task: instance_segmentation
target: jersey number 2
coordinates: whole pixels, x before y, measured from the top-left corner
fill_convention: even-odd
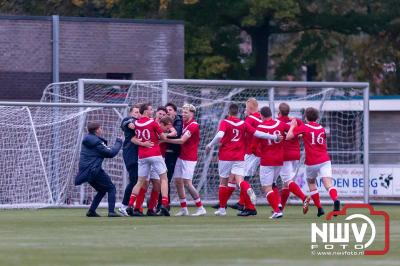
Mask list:
[[[233,131],[234,137],[230,140],[233,142],[238,142],[240,139],[240,135],[239,137],[240,131],[237,129],[233,129]]]

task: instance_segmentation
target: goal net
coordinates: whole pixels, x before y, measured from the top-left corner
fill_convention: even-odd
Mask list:
[[[77,171],[82,136],[86,133],[85,126],[88,121],[99,121],[103,125],[105,138],[112,142],[122,133],[119,126],[122,118],[127,114],[127,106],[142,102],[150,102],[155,108],[168,102],[174,102],[179,108],[185,103],[190,103],[196,106],[197,110],[196,118],[200,126],[201,140],[198,152],[199,156],[193,181],[205,201],[217,200],[218,190],[217,146],[210,155],[205,155],[205,145],[210,142],[216,133],[219,121],[225,117],[230,103],[239,103],[241,116],[244,119],[245,101],[252,96],[257,99],[260,107],[268,105],[273,109],[276,117],[278,104],[285,101],[292,107],[290,116],[302,118],[305,107],[313,106],[320,110],[321,116],[320,123],[328,130],[328,147],[331,158],[339,192],[344,201],[362,201],[365,195],[362,185],[349,187],[347,183],[362,182],[364,178],[365,166],[364,132],[365,120],[363,93],[364,83],[318,83],[229,81],[181,80],[146,81],[85,80],[52,84],[45,89],[41,102],[46,103],[60,104],[60,106],[1,106],[0,129],[2,133],[0,163],[3,174],[0,180],[0,207],[59,206],[69,206],[90,204],[95,192],[87,185],[77,187],[73,186],[73,179]],[[116,158],[104,161],[104,168],[110,175],[117,188],[117,201],[121,201],[128,176],[120,153]],[[303,167],[304,153],[297,169],[296,181],[307,192]],[[249,179],[259,198],[258,202],[265,203],[258,176]],[[172,200],[177,201],[176,191],[172,182]],[[345,173],[351,171],[355,178],[350,178]],[[82,106],[85,104],[94,104],[90,107]],[[321,193],[321,196],[327,198],[327,194]]]

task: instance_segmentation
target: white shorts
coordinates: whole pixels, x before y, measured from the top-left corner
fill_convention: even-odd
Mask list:
[[[332,170],[331,161],[328,161],[323,163],[315,165],[307,165],[305,166],[306,174],[307,179],[315,179],[318,177],[332,177]]]
[[[269,186],[273,184],[279,175],[281,170],[282,166],[260,166],[260,182],[262,186]]]
[[[220,160],[218,164],[219,176],[223,178],[227,178],[231,175],[229,174],[239,175],[243,177],[245,172],[245,161],[222,161]]]
[[[138,160],[138,176],[141,177],[147,177],[151,174],[151,170],[155,172],[158,176],[167,172],[167,168],[164,160],[162,156],[153,156],[151,157],[144,158]]]
[[[260,157],[258,157],[253,154],[246,154],[245,157],[245,169],[244,176],[254,176],[256,173],[257,169],[260,164]]]
[[[281,177],[283,182],[287,182],[293,179],[295,175],[295,168],[299,161],[295,160],[293,161],[284,161],[283,165],[281,169],[280,174]]]
[[[174,171],[173,178],[179,178],[191,180],[193,179],[195,169],[197,162],[198,161],[189,161],[178,158],[175,166]]]
[[[154,168],[155,167],[151,167],[150,171],[150,175],[149,173],[147,180],[151,179],[154,180],[160,180],[159,174],[158,174]]]

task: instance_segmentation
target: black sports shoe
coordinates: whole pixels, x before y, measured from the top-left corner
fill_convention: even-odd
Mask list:
[[[133,208],[132,207],[128,207],[126,210],[126,212],[127,212],[129,216],[133,216]]]
[[[87,217],[101,217],[97,212],[93,211],[88,211],[86,214]]]
[[[242,205],[237,202],[238,203],[232,204],[234,205],[229,205],[230,208],[235,209],[241,211],[245,210],[244,207],[244,205]]]
[[[146,213],[147,216],[159,216],[154,210],[150,209],[148,209]]]
[[[160,208],[160,210],[157,214],[160,216],[170,216],[170,214],[168,208],[165,206],[161,205]]]
[[[334,207],[333,211],[336,212],[340,211],[340,201],[339,200],[335,200],[334,203]],[[338,214],[334,214],[335,218],[337,215]]]
[[[255,210],[253,210],[245,209],[241,211],[236,215],[239,216],[253,216],[257,215],[257,211]]]
[[[136,209],[134,209],[132,215],[132,216],[139,217],[145,216],[140,210]]]
[[[218,202],[217,204],[210,206],[214,209],[219,209],[220,206]]]
[[[318,208],[318,211],[317,216],[319,217],[324,215],[325,213],[323,208]]]
[[[115,212],[109,212],[108,215],[108,217],[123,217],[123,216]]]

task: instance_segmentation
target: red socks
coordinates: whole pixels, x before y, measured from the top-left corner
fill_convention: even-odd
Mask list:
[[[168,197],[162,197],[162,205],[165,207],[167,207],[169,203]]]
[[[252,203],[248,194],[247,193],[248,189],[252,188],[251,187],[249,183],[246,181],[244,180],[239,184],[240,188],[240,195],[243,199],[244,197],[244,203],[245,209],[254,210],[255,210],[255,206]]]
[[[181,208],[186,208],[187,206],[186,198],[182,198],[184,199],[180,199],[180,204]]]
[[[129,200],[128,206],[131,207],[132,207],[135,201],[136,201],[137,195],[132,193]]]
[[[274,211],[274,212],[278,212],[280,211],[278,206],[279,202],[279,200],[278,196],[274,190],[268,192],[266,197],[267,199],[267,200]]]
[[[314,203],[317,208],[322,208],[321,201],[320,203],[320,198],[318,190],[316,190],[318,189],[314,190],[310,192],[311,196],[312,200],[313,198]]]
[[[280,194],[279,189],[276,185],[273,185],[273,190],[276,194],[278,198],[278,204],[281,203],[281,198]]]
[[[219,200],[220,208],[226,208],[227,206],[227,202],[228,200],[231,196],[236,187],[236,184],[234,183],[228,183],[228,186],[220,185],[219,188]]]
[[[329,194],[332,200],[335,201],[337,200],[338,196],[337,189],[335,187],[331,187],[329,190]]]
[[[142,207],[145,197],[147,191],[148,190],[142,187],[139,192],[138,196],[137,196],[135,205],[135,209],[140,210],[142,209]]]
[[[290,182],[288,187],[290,192],[291,192],[303,201],[306,197],[305,195],[298,185],[293,181]]]
[[[197,207],[199,208],[203,206],[201,201],[200,197],[194,200]]]
[[[152,190],[151,195],[149,200],[149,204],[148,209],[154,210],[154,209],[156,206],[158,202],[159,192],[154,190]]]
[[[284,188],[282,189],[281,200],[282,208],[285,208],[287,201],[290,195],[290,192],[288,188]]]
[[[227,193],[228,187],[223,185],[220,185],[219,187],[219,191],[218,195],[219,199],[219,204],[220,208],[224,208],[228,207],[225,205],[227,205],[227,201],[225,201],[225,196]]]

